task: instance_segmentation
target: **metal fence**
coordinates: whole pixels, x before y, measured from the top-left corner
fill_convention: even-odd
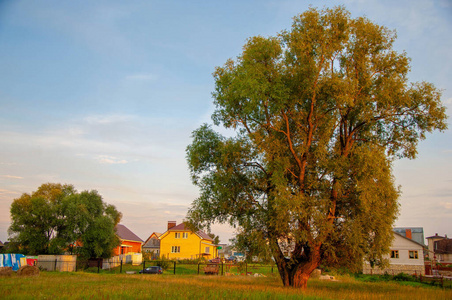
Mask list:
[[[100,260],[77,261],[76,271],[80,271],[83,270],[88,272],[103,273],[122,273],[135,274],[151,266],[161,266],[164,270],[164,274],[193,275],[222,275],[227,276],[242,275],[265,276],[271,276],[276,275],[277,271],[275,265],[270,265],[251,263],[253,264],[243,263],[216,263],[179,261],[161,260],[154,260],[144,261],[138,265],[133,265],[122,260],[116,261],[105,260],[99,259]]]

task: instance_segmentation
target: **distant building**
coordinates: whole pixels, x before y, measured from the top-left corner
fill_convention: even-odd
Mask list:
[[[440,263],[448,264],[452,263],[452,239],[447,238],[447,235],[443,236],[439,236],[437,233],[433,236],[427,237],[428,245],[428,254],[429,260],[434,261]]]
[[[423,228],[421,227],[397,227],[393,228],[394,233],[395,232],[420,244],[425,245]]]
[[[159,257],[160,253],[160,242],[159,237],[163,234],[161,233],[153,232],[149,237],[144,243],[142,247],[143,254],[145,252],[152,254],[152,259],[156,259]]]
[[[217,247],[211,237],[204,232],[199,230],[195,232],[190,229],[185,222],[178,225],[177,226],[175,221],[168,221],[168,230],[159,237],[160,243],[160,255],[170,259],[196,259],[201,258],[210,259],[218,257]]]
[[[115,228],[116,234],[119,238],[121,242],[120,246],[114,249],[114,255],[118,255],[130,253],[142,253],[142,246],[143,240],[140,238],[129,229],[125,226],[121,224],[117,224]]]

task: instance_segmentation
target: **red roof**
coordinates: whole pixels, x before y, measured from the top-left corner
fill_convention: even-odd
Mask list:
[[[143,240],[136,235],[125,226],[121,224],[117,224],[115,228],[117,236],[121,239],[124,240],[141,242],[142,244]]]
[[[185,223],[182,223],[169,229],[168,231],[191,231],[191,230],[187,225],[186,227]],[[199,229],[196,233],[197,235],[203,239],[204,239],[208,240],[213,241],[213,240],[209,235],[204,232],[200,230]]]

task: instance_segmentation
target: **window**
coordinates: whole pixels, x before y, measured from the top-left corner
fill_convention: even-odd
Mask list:
[[[399,258],[399,251],[397,250],[391,250],[391,258]]]
[[[205,253],[210,253],[210,248],[209,247],[205,247]]]
[[[183,233],[183,238],[186,239],[188,238],[188,233],[186,232]]]
[[[409,258],[412,259],[418,259],[418,251],[409,251]]]
[[[178,232],[175,233],[175,237],[176,239],[180,238],[180,233]]]
[[[171,252],[174,253],[180,253],[180,246],[172,246],[172,248]]]

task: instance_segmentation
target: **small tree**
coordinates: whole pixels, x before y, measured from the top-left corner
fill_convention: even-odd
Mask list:
[[[363,259],[382,264],[382,255],[388,251],[392,236],[392,226],[398,212],[398,189],[393,185],[392,162],[399,157],[415,158],[418,141],[425,138],[426,133],[447,128],[445,109],[440,100],[441,93],[431,84],[426,82],[410,84],[407,79],[409,60],[405,53],[399,54],[392,49],[395,33],[364,18],[353,19],[343,7],[319,11],[313,8],[294,18],[291,30],[281,32],[277,37],[253,37],[248,40],[241,55],[235,60],[229,60],[214,72],[216,87],[213,94],[216,107],[213,117],[213,123],[237,130],[235,137],[225,138],[205,124],[193,132],[193,142],[187,147],[187,158],[193,181],[201,190],[200,197],[193,202],[188,218],[199,227],[208,226],[212,222],[227,222],[240,228],[240,237],[259,247],[268,247],[274,258],[284,285],[305,288],[311,272],[322,262],[358,267]]]

